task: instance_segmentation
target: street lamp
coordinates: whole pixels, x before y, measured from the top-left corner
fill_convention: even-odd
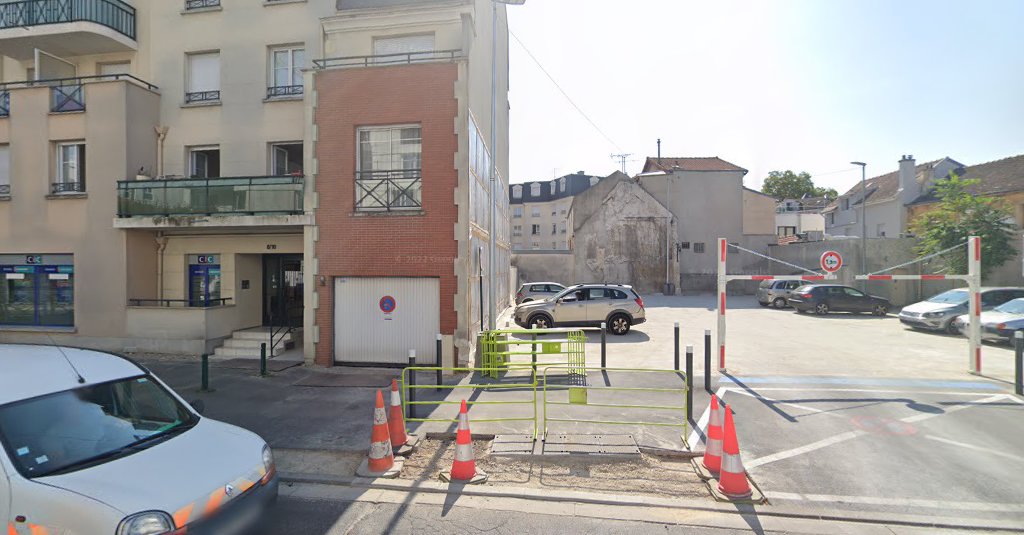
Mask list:
[[[492,34],[491,105],[490,136],[491,163],[490,168],[490,212],[488,228],[489,232],[488,265],[488,330],[494,330],[496,323],[496,246],[497,168],[497,68],[498,21],[497,4],[514,5],[523,5],[526,0],[492,0]]]
[[[866,265],[866,234],[867,230],[866,219],[866,188],[865,184],[866,170],[866,163],[854,161],[850,164],[860,166],[862,171],[861,192],[862,197],[861,202],[861,216],[862,224],[861,247],[861,270],[863,274],[867,274]],[[866,289],[866,282],[862,282],[862,286]]]

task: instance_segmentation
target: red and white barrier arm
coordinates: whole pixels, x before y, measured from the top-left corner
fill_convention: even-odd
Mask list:
[[[873,275],[859,275],[855,276],[855,280],[884,281],[914,281],[921,280],[925,281],[932,280],[957,280],[970,281],[970,275],[954,275],[934,274],[912,275],[895,275],[875,274]]]

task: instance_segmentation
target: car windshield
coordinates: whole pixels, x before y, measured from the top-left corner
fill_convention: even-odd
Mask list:
[[[1012,314],[1017,314],[1024,315],[1024,298],[1018,298],[1010,301],[994,309],[995,311]]]
[[[199,419],[150,376],[139,376],[37,397],[0,406],[0,438],[19,471],[31,478],[71,472],[137,452],[194,426]]]
[[[760,288],[765,289],[770,288],[775,281],[771,280],[764,280],[766,281],[762,281],[759,285]]]
[[[968,292],[964,290],[950,290],[937,295],[927,300],[928,302],[950,304],[962,304],[967,302],[968,298]]]

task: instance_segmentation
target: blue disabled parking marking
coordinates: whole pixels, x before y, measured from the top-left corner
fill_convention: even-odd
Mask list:
[[[821,385],[909,387],[962,389],[983,390],[1002,390],[1002,387],[992,383],[977,381],[952,381],[888,378],[858,378],[836,377],[793,376],[751,377],[729,377],[725,376],[720,378],[719,383],[750,384],[776,384]]]

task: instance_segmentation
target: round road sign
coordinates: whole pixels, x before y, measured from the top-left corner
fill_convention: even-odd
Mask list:
[[[829,273],[835,273],[842,267],[843,263],[841,255],[835,251],[825,251],[820,258],[820,265],[823,270]]]
[[[382,312],[389,314],[393,312],[397,306],[395,298],[389,295],[386,295],[379,300],[379,306]]]

